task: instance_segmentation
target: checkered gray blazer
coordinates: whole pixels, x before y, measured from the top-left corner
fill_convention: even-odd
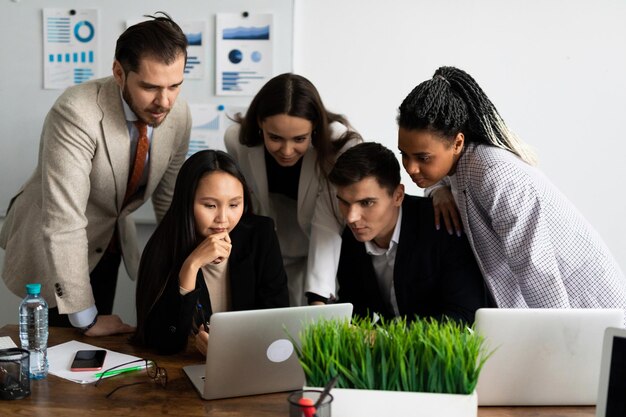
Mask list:
[[[455,174],[449,178],[466,233],[490,291],[499,307],[571,308],[596,307],[626,309],[626,279],[608,249],[592,227],[558,189],[537,169],[523,162],[510,152],[490,146],[469,144],[458,162]]]

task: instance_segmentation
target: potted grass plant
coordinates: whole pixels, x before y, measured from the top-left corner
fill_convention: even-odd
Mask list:
[[[356,318],[350,323],[346,321],[322,320],[305,325],[300,336],[300,345],[296,344],[296,352],[305,374],[308,387],[323,387],[331,377],[338,376],[333,395],[332,413],[333,417],[354,416],[406,415],[411,416],[477,416],[477,400],[475,390],[480,370],[488,356],[483,347],[483,338],[468,328],[455,322],[418,319],[409,323],[404,319],[375,323],[369,318]]]

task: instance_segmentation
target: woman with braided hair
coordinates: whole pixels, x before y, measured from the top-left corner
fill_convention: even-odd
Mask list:
[[[492,103],[472,77],[463,71],[453,67],[440,67],[432,79],[422,82],[405,99],[400,106],[398,120],[399,128],[398,143],[405,169],[417,185],[435,194],[434,203],[439,206],[436,225],[442,213],[441,202],[450,191],[458,210],[458,214],[494,301],[499,307],[514,308],[530,307],[535,308],[626,308],[626,279],[608,249],[592,227],[558,189],[534,165],[533,154],[507,127]],[[451,220],[445,220],[450,230]]]

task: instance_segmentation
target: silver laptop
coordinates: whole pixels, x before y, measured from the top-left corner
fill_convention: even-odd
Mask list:
[[[485,364],[480,374],[477,389],[478,405],[596,405],[604,332],[607,327],[623,327],[624,311],[620,309],[478,309],[475,319],[475,329],[484,336],[487,349],[495,351]]]
[[[351,303],[336,304],[216,313],[211,316],[210,333],[205,364],[187,366],[183,369],[203,399],[216,399],[294,390],[304,386],[305,379],[303,371],[288,335],[298,341],[299,334],[304,324],[321,318],[330,319],[350,320],[353,307]]]

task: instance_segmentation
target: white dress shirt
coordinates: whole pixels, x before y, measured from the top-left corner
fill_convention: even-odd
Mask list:
[[[380,290],[384,299],[385,304],[393,310],[396,317],[400,315],[397,303],[394,284],[394,271],[395,261],[400,234],[402,215],[402,207],[400,207],[398,216],[388,248],[381,248],[372,241],[365,241],[365,247],[366,251],[371,257],[374,270],[376,275]]]

